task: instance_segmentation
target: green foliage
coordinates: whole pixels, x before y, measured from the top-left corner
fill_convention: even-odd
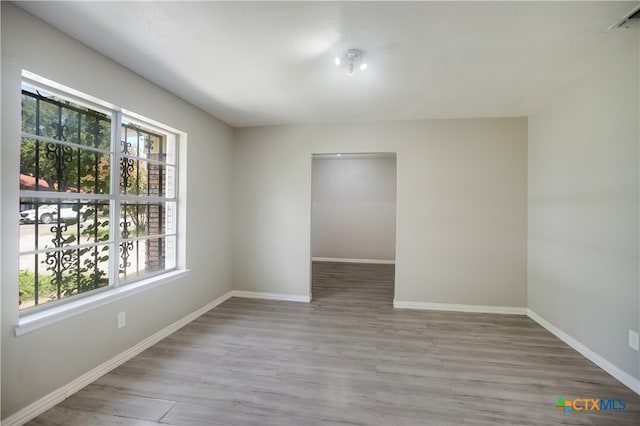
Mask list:
[[[36,273],[26,270],[19,270],[19,282],[20,302],[23,303],[35,300],[35,283]],[[57,290],[55,285],[51,283],[50,276],[39,274],[38,276],[39,292],[39,298],[55,298]]]
[[[61,283],[60,290],[61,296],[66,297],[108,285],[108,277],[104,271],[98,270],[98,275],[86,272],[88,268],[82,268],[86,271],[79,275],[75,269],[72,276],[63,276]],[[19,299],[21,304],[29,305],[33,305],[35,301],[35,283],[36,275],[34,272],[26,270],[19,270]],[[38,274],[38,293],[39,303],[46,301],[53,300],[58,298],[58,290],[57,286],[56,275],[50,275]],[[101,254],[100,259],[103,261],[108,258],[108,251],[107,254]],[[84,263],[91,263],[88,259]]]

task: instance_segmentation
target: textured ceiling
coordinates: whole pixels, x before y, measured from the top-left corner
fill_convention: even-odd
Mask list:
[[[524,116],[536,112],[559,92],[628,55],[639,46],[637,27],[607,31],[607,27],[639,3],[633,2],[239,2],[25,2],[18,5],[80,41],[233,126],[245,126],[298,123],[440,118]],[[369,69],[351,78],[333,64],[333,58],[349,47],[364,50]]]

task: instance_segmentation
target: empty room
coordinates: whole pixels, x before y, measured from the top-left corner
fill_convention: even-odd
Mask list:
[[[640,5],[637,1],[497,2],[180,2],[17,2],[1,1],[0,292],[1,320],[1,425],[638,425],[640,418]]]
[[[377,311],[374,305],[378,303],[388,306],[393,303],[395,264],[396,161],[395,154],[383,153],[336,153],[314,155],[312,161],[311,255],[312,263],[311,296],[317,303],[336,306],[341,302],[346,309],[364,303],[373,312]]]

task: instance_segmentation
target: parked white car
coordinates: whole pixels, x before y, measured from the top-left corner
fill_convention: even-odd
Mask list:
[[[45,224],[51,223],[54,219],[57,220],[58,214],[58,205],[41,205],[38,210],[38,222]],[[60,214],[60,218],[64,221],[77,220],[79,212],[78,212],[76,204],[61,204]],[[29,209],[20,212],[20,223],[36,223],[36,209]],[[80,213],[86,210],[86,205],[80,209]]]

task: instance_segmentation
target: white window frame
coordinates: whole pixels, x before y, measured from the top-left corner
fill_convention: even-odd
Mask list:
[[[187,276],[189,272],[184,266],[184,228],[181,218],[185,208],[180,189],[180,179],[184,172],[184,166],[180,160],[180,152],[186,142],[186,133],[121,108],[39,76],[23,69],[21,84],[73,102],[91,109],[111,113],[110,180],[110,195],[98,195],[83,193],[65,193],[63,198],[83,200],[91,199],[108,200],[110,205],[109,218],[110,239],[105,244],[110,244],[109,286],[78,294],[27,309],[18,313],[18,322],[14,330],[18,336],[142,292]],[[173,236],[175,245],[173,267],[132,279],[119,280],[119,248],[122,240],[119,227],[121,210],[122,199],[134,201],[165,202],[175,202],[175,210],[174,233],[166,232],[159,237]],[[120,179],[121,155],[120,143],[123,120],[137,124],[145,128],[165,135],[174,139],[175,150],[173,164],[170,166],[175,168],[174,179],[174,196],[171,200],[166,197],[128,196],[120,194],[119,183]],[[46,198],[51,195],[58,199],[60,194],[56,195],[46,191],[27,191],[20,190],[19,197]],[[20,145],[24,136],[30,136],[21,130]]]

